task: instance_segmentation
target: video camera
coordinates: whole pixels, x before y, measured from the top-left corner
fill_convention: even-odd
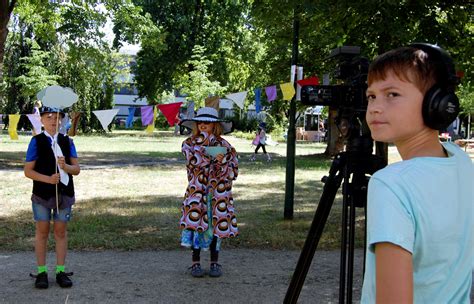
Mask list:
[[[341,80],[341,85],[311,85],[303,86],[301,90],[301,102],[306,105],[319,105],[335,107],[353,108],[354,110],[365,111],[367,107],[365,92],[367,88],[367,77],[369,62],[367,58],[359,57],[360,51],[360,47],[354,46],[344,46],[332,50],[328,59],[337,59],[339,64],[334,74],[335,78]]]
[[[366,95],[369,60],[360,56],[360,47],[354,46],[342,46],[331,51],[328,59],[337,60],[337,67],[333,74],[335,78],[340,80],[340,84],[334,85],[311,85],[303,86],[301,90],[301,102],[305,105],[318,105],[334,107],[338,109],[338,116],[336,119],[336,123],[341,133],[347,141],[347,149],[360,149],[359,145],[364,144],[364,150],[371,150],[373,144],[368,127],[365,121],[365,115],[367,108],[367,100]]]

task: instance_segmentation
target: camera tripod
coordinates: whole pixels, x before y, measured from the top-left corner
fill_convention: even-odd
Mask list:
[[[368,139],[357,138],[366,145],[370,144],[370,148],[359,149],[358,145],[348,146],[347,151],[337,154],[331,165],[328,176],[322,179],[325,185],[307,237],[285,297],[284,303],[296,303],[303,285],[332,206],[338,189],[342,183],[343,204],[342,217],[341,246],[339,292],[339,303],[352,303],[352,293],[354,257],[355,223],[356,207],[365,208],[367,198],[368,174],[372,174],[386,165],[386,161],[383,157],[371,154],[373,142]]]

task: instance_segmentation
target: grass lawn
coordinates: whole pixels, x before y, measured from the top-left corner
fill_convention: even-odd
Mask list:
[[[81,135],[74,138],[82,170],[79,176],[75,177],[76,203],[73,209],[73,218],[69,225],[69,248],[79,250],[94,250],[111,249],[124,250],[147,249],[175,249],[179,247],[179,227],[180,207],[186,186],[186,174],[183,157],[180,152],[181,144],[185,137],[174,137],[171,132],[157,131],[150,137],[142,131],[115,131],[109,134],[88,136]],[[314,143],[298,143],[296,149],[297,154],[295,179],[294,220],[283,220],[283,213],[285,197],[286,144],[266,148],[273,155],[273,162],[265,162],[262,154],[255,163],[248,161],[253,151],[248,139],[225,136],[239,153],[239,176],[233,188],[240,232],[239,238],[224,241],[225,247],[271,248],[278,249],[301,249],[322,192],[321,178],[327,174],[332,160],[322,156],[326,144]],[[22,168],[30,136],[20,135],[19,141],[11,141],[5,131],[0,136],[0,250],[33,250],[34,228],[30,200],[32,181],[24,177]],[[320,249],[331,249],[339,247],[341,196],[338,193],[319,246]],[[357,224],[363,227],[363,216],[359,214]],[[357,244],[362,245],[361,236]]]

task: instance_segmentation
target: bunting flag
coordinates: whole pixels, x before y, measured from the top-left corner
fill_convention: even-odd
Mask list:
[[[71,122],[71,126],[68,131],[68,136],[74,137],[77,133],[77,130],[78,128],[81,115],[81,113],[79,112],[72,112],[70,115]]]
[[[111,123],[113,119],[117,114],[119,110],[120,109],[111,109],[107,110],[101,110],[91,111],[95,114],[102,126],[105,131],[108,131],[108,127],[110,123]]]
[[[266,95],[267,97],[267,101],[270,102],[276,100],[277,96],[277,92],[276,85],[272,85],[265,88]]]
[[[286,83],[280,84],[280,87],[282,91],[283,95],[283,100],[287,100],[288,101],[292,99],[295,94],[295,91],[294,86],[292,82],[288,82]]]
[[[180,110],[180,108],[183,102],[178,102],[174,103],[164,104],[159,104],[158,107],[167,120],[170,126],[174,126],[178,119],[178,115]]]
[[[155,121],[158,113],[157,107],[155,106],[153,106],[153,115],[151,124],[148,125],[145,131],[149,134],[153,133],[155,125]]]
[[[207,97],[205,100],[205,105],[206,107],[210,107],[214,108],[218,111],[219,111],[220,105],[220,97],[218,96],[210,96],[212,97]]]
[[[20,118],[22,116],[19,114],[9,114],[9,119],[8,132],[12,140],[18,140],[17,126]]]
[[[33,135],[36,135],[41,133],[42,124],[40,118],[41,120],[41,116],[37,114],[27,114],[27,116],[29,120],[33,127]]]
[[[298,80],[297,81],[298,85],[302,86],[311,85],[319,85],[319,78],[316,76],[314,76],[309,78]]]
[[[195,105],[194,102],[190,101],[188,104],[186,115],[187,120],[188,119],[192,119],[194,116],[194,109]]]
[[[127,128],[131,128],[133,123],[133,119],[135,114],[136,107],[129,107],[128,109],[129,113],[127,119],[126,118],[126,123],[125,127]]]
[[[239,106],[239,108],[243,109],[244,105],[244,102],[248,91],[241,91],[243,92],[234,93],[226,95],[227,98],[230,99]]]
[[[153,118],[154,114],[153,106],[145,106],[141,107],[142,126],[147,126],[153,123],[154,117]]]
[[[167,120],[170,126],[175,125],[178,118],[179,112],[182,102],[177,102],[168,104],[158,105],[158,107],[150,106],[145,106],[140,108],[142,125],[146,127],[146,131],[149,133],[153,132],[155,122],[159,109],[163,114]],[[49,86],[38,93],[37,97],[42,100],[45,105],[61,108],[67,107],[76,102],[78,97],[71,89],[58,86]],[[61,124],[59,132],[64,133],[67,129],[68,136],[76,136],[77,130],[81,114],[80,112],[72,112],[69,119],[66,115]],[[93,111],[99,120],[103,128],[107,131],[109,125],[113,119],[118,113],[119,109],[110,109],[112,110]],[[242,92],[227,94],[226,97],[236,104],[240,109],[244,108],[245,101],[248,91],[242,91]],[[295,94],[294,84],[291,82],[280,84],[284,100],[291,100]],[[18,137],[16,130],[19,120],[20,114],[10,114],[11,120],[9,128],[9,134],[12,139],[17,139]],[[41,127],[40,116],[33,114],[22,114],[27,116],[33,126],[34,134],[41,133]],[[277,85],[265,86],[265,92],[268,103],[277,99]],[[319,85],[319,79],[316,75],[308,78],[296,81],[298,88],[308,85]],[[255,109],[257,115],[262,111],[261,99],[263,88],[255,88]],[[205,106],[214,108],[219,110],[220,104],[220,96],[212,96],[205,99]],[[128,107],[129,111],[125,126],[129,129],[132,125],[138,107]],[[194,108],[196,103],[188,101],[186,113],[186,119],[192,119],[195,114]],[[324,75],[323,82],[327,81],[327,75]]]
[[[256,113],[258,114],[261,110],[260,98],[261,96],[261,90],[260,88],[256,88],[254,89],[255,97],[255,105]]]

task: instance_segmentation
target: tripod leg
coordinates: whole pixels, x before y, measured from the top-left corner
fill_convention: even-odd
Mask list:
[[[346,159],[345,154],[341,153],[340,155],[337,155],[332,164],[330,169],[328,178],[326,179],[323,191],[309,231],[292,278],[283,303],[296,303],[297,301],[316,250],[325,225],[337,192],[342,180],[342,175],[339,170],[345,165]]]
[[[354,262],[354,258],[355,226],[355,222],[356,208],[354,202],[354,197],[352,196],[350,200],[350,207],[349,205],[350,210],[348,227],[349,227],[348,253],[347,281],[347,303],[352,303],[353,276]]]
[[[341,215],[341,234],[340,257],[339,290],[339,303],[342,304],[344,303],[346,276],[347,249],[348,222],[348,215],[349,211],[348,198],[349,181],[347,176],[347,168],[344,168],[344,179],[342,193],[343,191],[342,217]]]

